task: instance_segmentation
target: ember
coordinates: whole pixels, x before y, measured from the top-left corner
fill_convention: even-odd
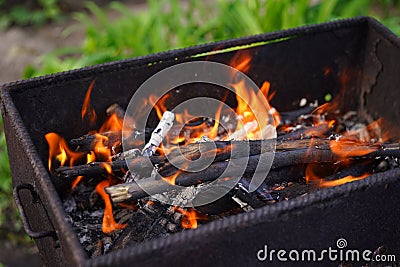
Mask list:
[[[236,94],[235,116],[231,116],[222,104],[216,109],[214,118],[195,117],[186,109],[181,113],[171,113],[167,107],[172,99],[172,94],[165,94],[159,100],[153,95],[143,101],[144,105],[151,105],[160,120],[155,129],[149,128],[142,132],[138,129],[123,133],[123,116],[133,126],[136,118],[125,115],[124,109],[115,103],[107,109],[108,117],[98,131],[93,131],[70,142],[75,151],[69,147],[63,138],[54,133],[48,133],[45,137],[49,145],[48,169],[64,179],[71,180],[71,190],[65,193],[64,204],[73,226],[90,257],[98,255],[95,244],[101,241],[104,236],[111,236],[110,251],[186,229],[194,229],[205,223],[241,212],[248,212],[260,207],[280,201],[298,197],[323,188],[336,186],[366,178],[373,173],[381,170],[377,167],[384,162],[388,165],[389,159],[397,160],[400,155],[398,144],[386,142],[390,139],[380,129],[381,119],[369,124],[359,120],[354,112],[341,113],[339,106],[340,94],[330,102],[317,105],[315,101],[308,105],[302,102],[298,110],[289,112],[279,112],[269,104],[276,92],[270,93],[272,85],[267,81],[263,82],[259,91],[255,91],[243,80],[234,80],[230,85]],[[199,208],[187,208],[188,201],[194,200],[200,190],[205,190],[214,182],[213,187],[225,188],[235,175],[236,166],[245,167],[238,183],[228,190],[220,202],[216,201]],[[276,152],[271,166],[261,166],[259,170],[266,179],[257,190],[251,191],[249,178],[254,174],[263,153]],[[87,90],[82,109],[82,122],[95,125],[96,111],[91,107],[90,96],[96,89],[94,80]],[[231,61],[231,65],[244,72],[251,71],[252,55],[238,52]],[[209,167],[195,172],[189,171],[200,166],[198,158],[209,161]],[[175,193],[172,207],[159,200],[169,197]],[[179,185],[185,188],[176,192],[166,185]],[[130,147],[122,149],[122,136]],[[137,136],[146,136],[146,143],[139,142]],[[102,225],[95,219],[102,216]],[[163,179],[153,179],[156,173]],[[235,167],[227,169],[231,161]],[[325,76],[331,72],[325,69]]]

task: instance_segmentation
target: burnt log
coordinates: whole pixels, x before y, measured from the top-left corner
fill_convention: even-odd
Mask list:
[[[216,162],[256,155],[275,150],[280,151],[301,149],[296,155],[302,154],[307,147],[311,145],[317,146],[320,148],[329,146],[329,140],[320,139],[314,140],[301,140],[281,142],[276,143],[275,140],[251,141],[223,141],[194,143],[172,151],[168,156],[137,157],[129,160],[129,165],[136,170],[144,172],[152,171],[154,165],[158,165],[160,174],[164,176],[168,176],[174,173],[178,170],[175,166],[181,166],[186,164],[187,160],[191,161],[189,167],[198,167],[205,162],[195,162],[195,160],[201,157],[205,158],[205,161],[212,159],[212,162]],[[103,164],[108,164],[116,175],[129,169],[125,160],[116,160],[111,162],[93,162],[88,164],[69,167],[60,167],[56,169],[56,173],[60,176],[66,178],[74,178],[78,176],[96,176],[108,173]]]

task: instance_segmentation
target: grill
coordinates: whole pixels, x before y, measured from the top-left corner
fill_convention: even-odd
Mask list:
[[[400,169],[394,169],[351,183],[314,192],[304,196],[211,222],[195,230],[181,232],[163,238],[147,241],[133,248],[124,249],[91,259],[86,255],[66,217],[60,197],[60,192],[55,187],[47,169],[48,147],[43,135],[54,130],[68,140],[82,135],[90,130],[78,120],[82,103],[88,84],[96,78],[96,92],[91,96],[95,110],[104,110],[114,102],[125,108],[134,91],[149,77],[161,70],[178,63],[207,59],[227,64],[234,54],[233,48],[248,51],[255,55],[249,75],[258,85],[267,80],[278,89],[274,99],[274,105],[278,110],[287,111],[293,110],[302,98],[323,100],[327,93],[334,95],[343,92],[342,110],[357,110],[359,117],[370,119],[381,117],[387,122],[384,126],[397,141],[400,136],[400,125],[399,92],[400,76],[396,73],[400,55],[400,43],[396,36],[376,21],[368,16],[312,26],[224,41],[105,64],[4,85],[1,91],[1,106],[13,179],[14,197],[19,208],[26,232],[35,240],[45,265],[116,266],[152,266],[185,265],[189,262],[198,265],[224,265],[239,264],[253,265],[257,262],[257,253],[266,244],[274,248],[307,249],[312,248],[318,251],[334,246],[339,238],[346,238],[350,248],[375,249],[383,245],[398,254],[400,246],[400,232],[397,226],[400,213],[397,205],[400,201]],[[222,92],[212,85],[203,85],[192,91],[194,95],[218,96]],[[105,114],[98,114],[100,122],[105,120]],[[330,69],[332,75],[323,75],[326,68]],[[345,72],[346,82],[342,83]]]

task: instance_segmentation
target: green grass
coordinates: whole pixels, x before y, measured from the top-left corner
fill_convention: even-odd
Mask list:
[[[335,19],[366,15],[377,16],[376,5],[381,13],[379,19],[396,33],[400,35],[400,20],[398,16],[390,16],[389,11],[394,7],[398,9],[399,1],[393,0],[380,1],[364,0],[338,0],[322,1],[300,0],[266,0],[208,1],[204,2],[195,0],[187,1],[183,4],[178,0],[148,0],[148,9],[138,12],[132,12],[124,5],[118,2],[112,2],[107,9],[102,9],[89,1],[86,5],[91,14],[83,13],[77,13],[73,16],[78,22],[75,28],[85,28],[86,36],[81,46],[77,47],[65,47],[56,50],[40,58],[41,65],[38,69],[28,65],[24,73],[24,77],[28,78],[71,69],[163,51],[174,48],[178,48],[220,40],[290,28],[298,26],[329,21]],[[120,14],[116,19],[110,21],[107,16],[109,8]],[[73,26],[65,33],[75,30]]]
[[[40,26],[44,24],[49,21],[58,20],[61,16],[61,12],[58,6],[57,0],[37,0],[36,3],[37,8],[33,9],[28,9],[22,4],[16,4],[9,7],[10,1],[7,4],[5,0],[0,0],[0,29],[6,29],[13,25],[25,26],[32,25],[36,26]]]
[[[4,223],[6,218],[5,217],[7,207],[11,206],[12,202],[12,198],[9,197],[12,195],[12,186],[10,178],[10,173],[8,157],[4,132],[3,130],[0,130],[0,228]],[[0,121],[0,128],[3,129],[2,121]]]

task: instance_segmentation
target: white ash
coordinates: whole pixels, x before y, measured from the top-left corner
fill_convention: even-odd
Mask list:
[[[145,146],[142,151],[142,155],[145,156],[150,156],[154,153],[165,137],[166,135],[173,125],[174,120],[175,116],[174,113],[173,113],[169,111],[165,111],[159,123],[156,128],[152,133],[151,137],[149,141]]]

